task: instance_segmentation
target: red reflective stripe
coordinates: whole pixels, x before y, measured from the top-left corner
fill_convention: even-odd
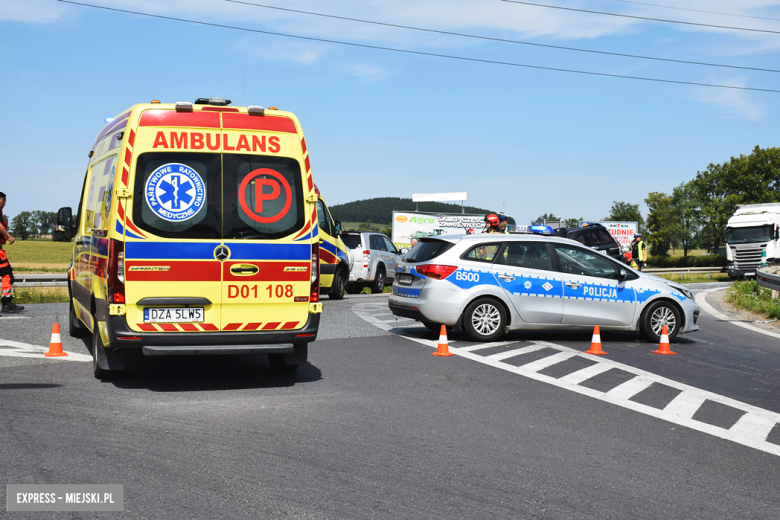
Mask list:
[[[301,322],[287,322],[280,328],[283,329],[293,329]]]
[[[131,128],[128,139],[128,143],[131,147],[134,146],[135,133]]]
[[[312,177],[310,174],[307,176],[309,192],[310,191],[312,191],[313,187],[313,182]]]
[[[261,323],[250,323],[246,325],[242,330],[256,330],[263,324]]]
[[[309,156],[307,155],[304,162],[305,162],[306,170],[308,173],[311,169],[310,160],[309,161]]]
[[[264,116],[260,117],[247,114],[241,114],[223,113],[223,129],[241,129],[293,133],[297,133],[294,121],[286,117],[270,116]]]
[[[126,225],[134,232],[143,238],[148,238],[132,223],[133,222],[129,219],[126,220]]]
[[[189,112],[178,112],[170,110],[147,110],[142,113],[139,126],[195,127],[210,128],[220,128],[220,114],[199,111]]]
[[[118,205],[118,214],[121,220],[124,220],[124,208],[122,202],[120,201]]]
[[[125,186],[128,186],[129,176],[129,172],[127,167],[123,167],[122,177],[122,181]]]
[[[162,323],[158,325],[163,331],[167,331],[171,332],[180,330],[173,324],[167,323]]]
[[[305,141],[305,138],[303,138],[301,139],[302,153],[306,155],[307,149]]]
[[[307,222],[306,226],[293,238],[296,239],[302,236],[309,230],[311,226],[311,222]]]
[[[338,263],[338,258],[330,252],[320,247],[320,260],[327,264]]]
[[[5,262],[1,264],[0,263],[0,268],[3,268],[9,265],[9,262],[5,261],[7,262]]]
[[[131,281],[153,281],[160,282],[164,281],[181,282],[221,282],[220,263],[215,260],[210,261],[148,260],[141,261],[127,260],[125,264],[126,280]],[[155,271],[133,270],[134,267],[167,267],[168,271]]]
[[[200,325],[203,330],[208,331],[218,331],[219,329],[215,325],[208,323],[201,323]]]
[[[225,331],[229,331],[238,330],[242,324],[243,323],[231,323],[227,325],[221,330]]]
[[[157,331],[157,328],[152,324],[138,324],[138,326],[141,330],[146,331]]]
[[[182,323],[178,325],[180,326],[182,330],[187,331],[196,331],[200,330],[193,324],[189,323]]]
[[[281,323],[282,322],[269,322],[271,323],[267,323],[263,328],[262,326],[262,330],[270,330],[278,328]]]
[[[126,149],[125,160],[126,165],[129,166],[131,163],[132,157],[132,153],[130,149]]]

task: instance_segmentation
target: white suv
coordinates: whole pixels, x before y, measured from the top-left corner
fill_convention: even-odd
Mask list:
[[[339,235],[350,251],[352,266],[345,291],[351,294],[361,293],[364,287],[369,287],[372,293],[382,293],[388,278],[392,284],[397,266],[401,259],[401,254],[389,238],[384,234],[373,232],[349,232]]]

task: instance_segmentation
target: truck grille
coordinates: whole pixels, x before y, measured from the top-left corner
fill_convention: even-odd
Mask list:
[[[734,258],[736,267],[744,270],[757,268],[760,265],[762,257],[762,251],[766,249],[766,244],[763,244],[760,249],[739,249],[735,247],[732,247],[733,258]]]

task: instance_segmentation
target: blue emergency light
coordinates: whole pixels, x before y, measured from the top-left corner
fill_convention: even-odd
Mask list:
[[[538,225],[533,225],[529,227],[532,233],[544,235],[551,235],[553,234],[553,230],[550,226]]]

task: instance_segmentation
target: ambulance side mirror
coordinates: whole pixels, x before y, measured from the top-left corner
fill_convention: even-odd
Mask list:
[[[336,233],[336,235],[340,234],[342,232],[342,228],[341,223],[339,220],[335,220],[334,225]]]
[[[70,238],[74,235],[74,229],[72,213],[72,209],[68,207],[58,209],[56,224],[56,230],[60,232],[66,232]]]

